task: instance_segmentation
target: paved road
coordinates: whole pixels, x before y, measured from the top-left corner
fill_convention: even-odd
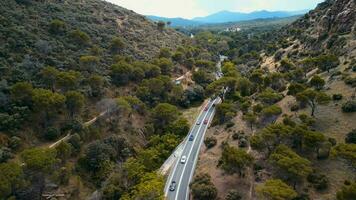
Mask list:
[[[165,195],[168,200],[189,200],[189,185],[193,176],[200,150],[202,144],[205,136],[205,134],[215,113],[215,105],[221,102],[220,96],[216,98],[209,101],[204,107],[208,109],[203,109],[197,119],[194,126],[192,127],[188,136],[184,142],[184,147],[181,156],[175,161],[174,167],[169,176],[166,183],[165,190]],[[216,80],[222,77],[221,68],[222,62],[228,57],[220,56],[220,60],[217,64]],[[170,191],[170,186],[173,181],[177,183],[174,191]],[[186,156],[187,160],[184,164],[180,162],[182,156]],[[188,139],[190,135],[194,135],[194,141],[189,141]],[[225,89],[224,92],[225,93],[227,89]],[[204,123],[205,120],[208,123]]]
[[[185,144],[182,155],[188,157],[185,164],[180,163],[180,157],[176,162],[172,174],[168,177],[167,184],[168,187],[165,188],[168,200],[183,200],[188,199],[189,191],[189,184],[193,175],[198,157],[201,145],[204,139],[205,134],[212,119],[214,115],[215,109],[213,105],[218,103],[221,99],[215,99],[208,102],[206,106],[209,110],[203,110],[198,117],[194,127],[190,130],[190,135],[194,135],[194,141],[186,141]],[[175,191],[169,191],[169,186],[172,181],[174,181],[177,183]],[[205,120],[208,123],[204,123]]]

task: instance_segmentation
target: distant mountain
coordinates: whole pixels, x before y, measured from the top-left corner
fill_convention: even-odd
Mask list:
[[[203,24],[203,22],[200,22],[192,20],[181,18],[170,18],[155,16],[151,15],[149,16],[145,16],[149,19],[153,21],[158,21],[171,22],[171,26],[174,27],[178,27],[193,26],[197,26]]]
[[[282,18],[287,17],[304,14],[308,12],[308,10],[294,11],[269,11],[264,10],[260,11],[257,11],[249,13],[234,12],[228,11],[223,11],[216,13],[203,17],[197,17],[191,20],[203,23],[219,23],[234,22],[250,20],[258,19],[277,18]]]

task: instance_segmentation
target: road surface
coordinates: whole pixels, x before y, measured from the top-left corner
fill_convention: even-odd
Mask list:
[[[198,117],[194,126],[191,130],[189,134],[194,136],[193,141],[186,141],[183,149],[182,156],[186,156],[187,160],[183,165],[180,161],[180,157],[176,162],[174,168],[172,172],[168,178],[165,190],[166,195],[169,200],[183,200],[188,199],[189,191],[189,184],[192,178],[202,143],[207,129],[210,123],[213,118],[215,111],[215,106],[212,105],[219,103],[220,99],[218,98],[208,102],[209,103],[205,106],[209,109],[202,111]],[[173,180],[177,183],[176,187],[174,191],[170,191],[169,187]]]
[[[201,146],[204,140],[205,134],[215,113],[215,105],[221,102],[221,100],[218,96],[216,99],[211,99],[208,103],[202,111],[198,117],[188,136],[184,142],[183,150],[180,156],[176,161],[172,170],[168,177],[165,187],[164,191],[166,196],[168,200],[189,200],[189,185],[194,174],[194,172],[198,158]],[[216,79],[222,78],[221,68],[222,62],[228,57],[220,56],[220,60],[217,64],[217,68]],[[173,191],[170,190],[170,186],[173,182],[177,183]],[[181,163],[182,156],[186,156],[186,163]],[[190,135],[194,135],[194,141],[189,141],[188,139]],[[224,89],[224,93],[225,93],[227,89]]]

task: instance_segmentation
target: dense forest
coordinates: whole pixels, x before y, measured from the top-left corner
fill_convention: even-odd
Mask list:
[[[247,199],[292,200],[325,199],[350,200],[356,199],[356,102],[355,1],[339,0],[323,2],[314,10],[294,21],[256,26],[254,21],[238,32],[229,32],[203,27],[194,31],[194,38],[190,38],[161,22],[152,22],[133,12],[100,0],[45,1],[33,0],[7,0],[0,3],[0,199],[42,199],[46,197],[62,199],[96,199],[149,200],[164,199],[165,178],[156,172],[188,133],[193,122],[188,116],[210,97],[221,96],[224,101],[217,105],[214,119],[207,133],[194,179],[190,186],[192,197],[197,200],[222,199],[230,200]],[[223,78],[215,80],[216,63],[220,54],[229,57],[222,64]],[[177,77],[184,77],[184,82],[177,84]],[[226,94],[220,92],[228,87]]]

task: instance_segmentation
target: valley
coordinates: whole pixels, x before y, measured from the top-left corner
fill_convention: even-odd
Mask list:
[[[291,12],[258,11],[247,13],[225,11],[192,20],[181,18],[166,18],[143,15],[115,4],[100,0],[4,0],[0,4],[0,199],[9,200],[73,199],[106,200],[286,200],[356,200],[356,2],[352,0],[325,0],[309,11]],[[153,9],[152,6],[144,6],[137,2],[137,8]]]

